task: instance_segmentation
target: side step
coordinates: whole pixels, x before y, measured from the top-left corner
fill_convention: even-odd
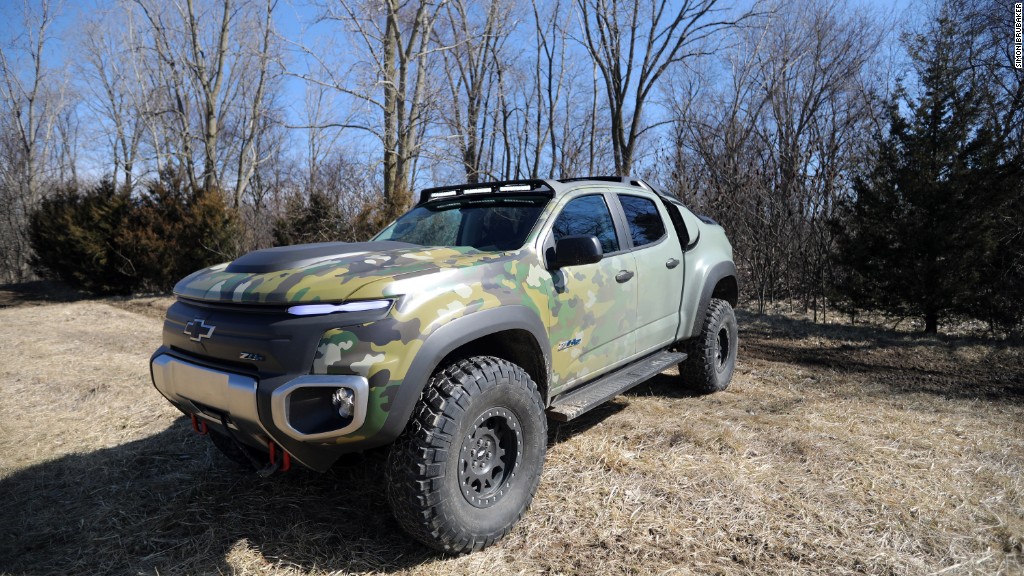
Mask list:
[[[570,421],[622,393],[648,380],[666,369],[678,364],[687,359],[687,354],[680,352],[663,351],[643,358],[587,384],[556,397],[547,412],[551,419],[562,422]]]

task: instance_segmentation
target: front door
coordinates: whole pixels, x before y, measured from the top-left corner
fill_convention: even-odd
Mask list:
[[[552,228],[553,240],[572,235],[591,234],[600,240],[605,257],[595,264],[567,267],[554,272],[555,293],[551,301],[551,323],[549,334],[552,347],[552,393],[558,393],[585,379],[605,371],[635,354],[635,339],[637,295],[634,260],[619,237],[604,194],[590,194],[570,199],[561,210]]]

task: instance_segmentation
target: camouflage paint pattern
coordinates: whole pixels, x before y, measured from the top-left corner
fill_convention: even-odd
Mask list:
[[[457,318],[508,305],[522,305],[536,315],[547,329],[551,362],[548,386],[549,397],[597,372],[636,356],[636,308],[640,303],[636,282],[616,283],[614,276],[619,270],[636,268],[631,252],[607,256],[599,263],[552,271],[545,268],[540,253],[554,216],[566,202],[584,193],[602,192],[605,187],[586,187],[557,198],[546,207],[522,249],[509,252],[482,252],[469,247],[407,248],[333,256],[299,268],[262,273],[230,273],[224,264],[200,271],[182,280],[174,289],[177,295],[203,300],[266,304],[285,304],[390,298],[397,300],[387,318],[358,326],[343,326],[344,314],[338,314],[339,327],[326,332],[319,341],[311,371],[315,374],[357,374],[367,378],[371,387],[365,424],[356,433],[337,439],[338,443],[354,442],[373,436],[382,428],[398,391],[421,345],[440,327]]]
[[[352,253],[326,258],[303,267],[262,273],[227,272],[228,262],[196,272],[179,282],[173,290],[176,295],[199,300],[259,304],[279,304],[341,301],[347,299],[359,287],[383,280],[392,280],[397,277],[468,267],[502,258],[500,254],[482,252],[466,247],[444,248],[418,248]]]
[[[522,305],[538,316],[548,331],[552,360],[549,389],[552,393],[632,354],[633,336],[628,327],[637,295],[631,290],[621,290],[607,266],[591,265],[553,272],[546,270],[533,252],[523,249],[471,267],[393,279],[389,282],[365,285],[352,294],[353,299],[399,297],[389,318],[364,325],[343,327],[326,332],[319,343],[312,368],[313,374],[354,374],[366,377],[371,385],[366,421],[357,434],[341,438],[338,442],[353,442],[372,436],[384,425],[391,405],[421,345],[438,328],[457,318],[508,305]],[[573,340],[579,343],[558,350],[559,343]]]
[[[357,441],[375,434],[384,424],[391,406],[421,345],[440,327],[456,319],[484,310],[515,304],[522,305],[543,320],[549,315],[546,292],[550,292],[552,284],[539,281],[539,274],[548,275],[536,257],[526,250],[504,254],[461,269],[440,269],[428,274],[414,274],[393,278],[389,281],[364,285],[352,294],[353,299],[397,298],[396,304],[388,318],[363,325],[342,327],[326,332],[319,342],[312,368],[313,374],[356,374],[366,377],[370,384],[370,396],[365,423],[357,434],[341,438],[339,442]],[[531,276],[535,286],[529,286]]]

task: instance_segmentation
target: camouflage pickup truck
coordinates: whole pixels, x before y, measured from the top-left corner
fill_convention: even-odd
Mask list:
[[[416,206],[366,243],[326,243],[270,248],[195,273],[178,282],[163,328],[163,344],[150,359],[154,386],[227,456],[266,474],[298,464],[323,472],[344,454],[389,445],[387,468],[388,498],[397,521],[414,537],[439,550],[460,553],[481,549],[506,534],[527,509],[538,485],[546,451],[548,420],[568,421],[677,364],[682,385],[708,392],[725,389],[732,375],[737,351],[736,303],[738,288],[731,247],[722,228],[638,179],[607,177],[563,180],[524,180],[424,189]]]

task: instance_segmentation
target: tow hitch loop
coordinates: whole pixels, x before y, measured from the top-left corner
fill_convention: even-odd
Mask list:
[[[207,435],[209,431],[206,422],[199,420],[195,414],[191,414],[191,420],[192,426],[195,432],[202,436]]]
[[[268,451],[269,461],[266,466],[256,472],[260,477],[267,477],[277,471],[286,472],[290,469],[291,463],[290,453],[282,449],[280,451],[280,458],[277,457],[278,448],[273,441],[268,441]]]
[[[280,449],[281,459],[279,471],[286,472],[290,470],[291,462],[290,454],[286,450]],[[268,441],[269,455],[269,460],[272,465],[277,464],[276,452],[278,447],[276,445],[273,441]]]

